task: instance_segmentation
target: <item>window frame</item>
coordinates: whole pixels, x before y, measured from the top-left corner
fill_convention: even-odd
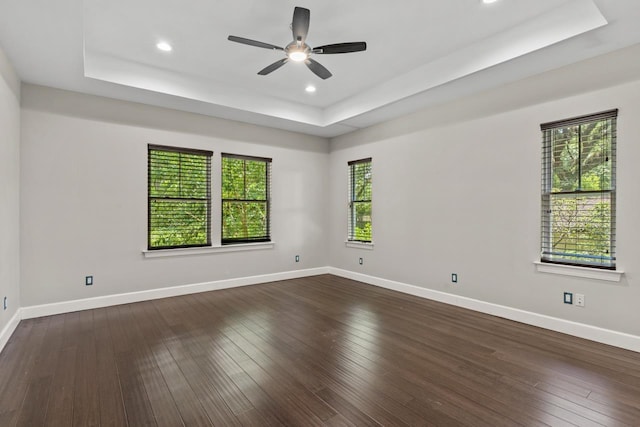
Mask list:
[[[356,215],[356,203],[370,203],[372,208],[372,191],[370,191],[369,199],[355,199],[356,175],[354,169],[356,165],[368,163],[370,164],[371,175],[372,173],[372,158],[370,157],[347,162],[349,173],[349,183],[348,192],[349,190],[348,203],[348,223],[347,242],[351,243],[372,244],[373,238],[373,231],[372,229],[368,240],[364,239],[357,239],[355,231]],[[372,175],[370,179],[372,187]],[[371,225],[373,225],[372,219],[370,221]]]
[[[271,242],[271,183],[272,179],[271,174],[272,162],[272,158],[244,155],[229,153],[221,153],[221,164],[220,171],[221,175],[220,188],[220,198],[221,202],[220,209],[221,218],[220,229],[220,243],[222,246],[235,245],[243,245],[247,244]],[[224,197],[224,161],[228,158],[245,161],[256,161],[265,163],[265,199],[233,199]],[[224,232],[225,226],[225,202],[247,203],[264,202],[266,207],[266,235],[253,238],[225,238]],[[245,183],[245,193],[246,191],[246,181]]]
[[[540,263],[611,270],[616,270],[616,176],[617,126],[618,108],[593,114],[541,124],[542,141],[541,218]],[[608,236],[609,256],[596,255],[596,251],[584,251],[578,254],[555,252],[552,247],[553,235],[553,216],[552,207],[554,199],[562,199],[599,196],[600,200],[609,199],[609,206],[608,211],[609,217]],[[583,178],[582,165],[583,142],[581,138],[583,126],[610,119],[610,152],[606,158],[610,165],[609,188],[595,190],[591,189],[584,190],[580,184]],[[570,191],[565,190],[553,191],[553,157],[554,143],[553,132],[559,129],[568,128],[578,126],[577,189]],[[575,260],[571,258],[581,258],[586,261]],[[587,212],[581,208],[578,212]]]
[[[211,246],[211,160],[213,155],[213,151],[172,146],[167,146],[152,144],[148,144],[147,149],[147,246],[147,250],[154,251],[171,249],[192,248]],[[206,228],[206,243],[157,246],[152,246],[152,202],[154,199],[187,200],[201,200],[205,202],[206,212],[205,226]],[[205,198],[163,197],[151,196],[151,183],[152,151],[161,151],[192,155],[204,156],[206,160],[206,185],[207,189]]]

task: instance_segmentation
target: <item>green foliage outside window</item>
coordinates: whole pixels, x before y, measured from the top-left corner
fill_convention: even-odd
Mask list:
[[[270,163],[269,159],[263,159],[224,155],[222,156],[222,243],[232,243],[256,241],[270,241],[269,228],[269,173]]]
[[[349,240],[368,242],[372,241],[372,223],[371,221],[372,207],[371,197],[372,167],[371,159],[354,162],[349,165],[350,169],[350,211]]]
[[[210,244],[209,222],[210,190],[210,154],[198,154],[170,149],[166,150],[149,148],[148,186],[149,206],[149,249],[156,249],[176,247],[200,246]]]
[[[610,190],[612,185],[611,132],[611,121],[604,120],[576,126],[554,129],[552,133],[552,162],[553,184],[552,192],[581,191],[597,191]]]
[[[574,197],[566,198],[554,197],[552,201],[553,223],[553,236],[552,247],[554,253],[564,253],[564,259],[585,262],[609,258],[611,253],[611,205],[609,200],[601,200],[600,196],[593,196],[589,197]]]

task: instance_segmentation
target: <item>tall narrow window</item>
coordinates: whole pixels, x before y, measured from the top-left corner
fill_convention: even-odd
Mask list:
[[[615,199],[616,177],[616,133],[617,109],[596,114],[541,125],[543,139],[542,162],[542,192],[541,261],[611,269],[615,269]]]
[[[258,242],[270,241],[270,185],[271,159],[244,156],[222,153],[222,244]]]
[[[210,159],[213,152],[180,148],[148,145],[148,249],[160,249],[211,245],[210,232]]]
[[[348,162],[349,172],[349,210],[348,241],[372,242],[372,223],[371,219],[372,207],[372,194],[371,190],[372,174],[372,159],[369,158]]]

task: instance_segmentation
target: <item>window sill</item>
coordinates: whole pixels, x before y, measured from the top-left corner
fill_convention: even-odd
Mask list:
[[[538,272],[586,278],[614,282],[619,282],[624,272],[619,270],[608,270],[593,268],[573,266],[540,262],[536,261],[534,263]]]
[[[346,247],[353,248],[369,250],[373,250],[374,246],[374,242],[365,242],[349,241],[345,241],[345,243]]]
[[[274,242],[261,242],[259,243],[252,243],[217,246],[212,246],[188,248],[167,249],[153,250],[143,250],[142,252],[145,258],[152,258],[167,257],[180,256],[199,255],[213,253],[221,253],[271,249],[275,246]]]

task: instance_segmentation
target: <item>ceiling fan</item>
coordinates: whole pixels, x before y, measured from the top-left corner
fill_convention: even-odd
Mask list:
[[[277,61],[258,72],[259,75],[267,75],[281,67],[289,61],[304,62],[311,71],[322,79],[326,79],[332,76],[331,72],[322,65],[310,57],[313,54],[335,54],[357,52],[366,50],[366,42],[355,42],[331,44],[312,48],[305,43],[310,23],[310,10],[305,8],[295,7],[291,27],[293,35],[293,41],[283,48],[272,44],[235,36],[228,36],[228,40],[239,43],[267,49],[284,51],[286,57]]]

